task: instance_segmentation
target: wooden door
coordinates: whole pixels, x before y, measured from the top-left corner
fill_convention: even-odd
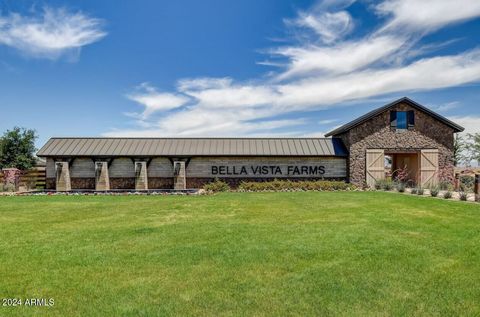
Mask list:
[[[366,181],[368,186],[374,187],[377,180],[381,180],[385,178],[385,157],[384,150],[380,149],[367,149],[366,154]]]
[[[439,184],[438,183],[438,149],[430,149],[428,150],[421,150],[420,155],[420,186],[425,187]]]

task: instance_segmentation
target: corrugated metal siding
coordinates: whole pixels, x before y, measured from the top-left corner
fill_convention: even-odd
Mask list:
[[[347,152],[341,140],[333,138],[213,138],[52,138],[41,148],[37,155],[41,157],[62,156],[226,156],[346,156]]]

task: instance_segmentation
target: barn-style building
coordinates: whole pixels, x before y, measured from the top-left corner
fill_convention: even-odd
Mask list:
[[[344,180],[359,185],[374,185],[375,181],[385,177],[385,156],[391,158],[393,171],[404,167],[408,169],[410,181],[423,186],[436,183],[441,174],[453,173],[453,158],[454,134],[463,131],[462,127],[410,99],[405,97],[377,109],[328,133],[325,138],[51,138],[40,150],[37,155],[46,158],[46,189],[61,191],[80,190],[108,191],[113,190],[153,190],[174,189],[179,190],[199,188],[218,177],[236,187],[242,180],[261,181],[277,179],[304,180],[329,179]]]

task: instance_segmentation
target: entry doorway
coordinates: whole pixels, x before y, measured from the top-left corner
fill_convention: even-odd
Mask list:
[[[387,150],[383,149],[368,149],[366,155],[366,181],[369,187],[375,187],[376,181],[384,179],[400,180],[410,186],[424,186],[436,185],[438,182],[438,150],[434,149],[427,149],[416,151]]]
[[[390,158],[390,169],[388,172],[392,180],[397,180],[405,183],[410,186],[414,186],[418,184],[419,172],[419,152],[409,153],[390,153],[386,152],[385,156]]]

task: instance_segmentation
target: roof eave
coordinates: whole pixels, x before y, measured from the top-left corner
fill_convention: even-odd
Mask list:
[[[325,134],[325,137],[334,137],[341,134],[345,133],[361,124],[394,106],[402,102],[406,102],[423,111],[440,121],[449,126],[456,132],[463,132],[465,129],[461,126],[427,108],[407,97],[403,97],[388,104],[373,110],[364,115],[359,118],[352,121],[340,127]]]

